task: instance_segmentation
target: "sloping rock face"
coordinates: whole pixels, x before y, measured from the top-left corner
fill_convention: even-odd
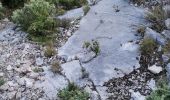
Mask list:
[[[142,9],[131,6],[126,1],[122,0],[101,0],[97,5],[93,6],[87,15],[83,18],[82,19],[80,23],[80,28],[75,33],[72,37],[69,38],[69,39],[64,46],[60,48],[58,52],[59,56],[67,56],[67,58],[72,58],[79,59],[79,55],[83,54],[84,53],[84,49],[82,47],[85,41],[89,41],[94,40],[99,42],[100,51],[99,55],[95,57],[91,60],[88,62],[80,62],[83,68],[89,73],[89,77],[93,82],[96,87],[97,87],[99,94],[103,95],[101,98],[104,100],[107,98],[107,94],[104,93],[105,87],[103,87],[104,82],[105,82],[114,77],[116,78],[121,77],[133,71],[134,68],[138,68],[139,66],[139,61],[135,58],[139,56],[139,49],[138,51],[139,45],[135,43],[137,43],[139,38],[135,36],[135,27],[144,22],[143,20],[144,12]],[[72,67],[71,65],[70,68]]]

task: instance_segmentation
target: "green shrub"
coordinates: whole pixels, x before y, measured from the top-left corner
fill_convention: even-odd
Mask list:
[[[2,3],[0,3],[0,19],[3,19],[5,15],[4,13],[6,12],[4,12],[5,10],[5,9],[2,5]]]
[[[83,7],[84,15],[85,15],[89,12],[90,8],[87,4],[86,6]]]
[[[17,24],[24,30],[34,36],[44,36],[44,37],[53,33],[56,27],[56,21],[53,17],[53,16],[55,13],[55,9],[54,5],[52,5],[47,2],[43,0],[32,0],[29,4],[25,4],[25,6],[21,9],[17,10],[13,12],[12,20]]]
[[[60,99],[61,100],[88,100],[89,96],[89,94],[81,89],[73,83],[69,84],[65,89],[59,91],[58,95]]]
[[[146,19],[152,23],[152,24],[151,28],[157,31],[157,32],[161,32],[166,28],[165,25],[164,21],[166,18],[165,13],[162,7],[163,6],[156,6],[152,9],[151,9],[149,13],[147,13]]]
[[[157,89],[151,93],[152,94],[145,99],[147,100],[170,100],[170,89],[166,83],[161,83],[161,85],[157,88],[159,89]]]
[[[30,0],[1,0],[3,6],[13,9],[14,8],[23,7],[25,5],[23,4],[29,1]]]
[[[152,39],[147,38],[146,40],[145,38],[141,44],[140,49],[141,53],[148,55],[152,54],[157,46],[156,42]]]

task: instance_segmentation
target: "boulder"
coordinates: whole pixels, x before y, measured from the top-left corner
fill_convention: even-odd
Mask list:
[[[166,21],[165,19],[165,24],[168,30],[170,30],[170,19],[169,17]]]
[[[163,70],[162,67],[154,65],[149,67],[148,66],[148,70],[154,74],[158,74]]]
[[[146,30],[144,38],[150,38],[156,41],[157,43],[161,45],[165,45],[166,41],[166,39],[159,33],[158,33],[155,31],[149,28],[146,28]]]

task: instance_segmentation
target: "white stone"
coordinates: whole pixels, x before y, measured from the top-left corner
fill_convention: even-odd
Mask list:
[[[166,21],[165,19],[165,24],[168,29],[170,30],[170,19],[169,17]]]
[[[4,75],[4,73],[0,73],[0,77],[3,77]]]
[[[149,67],[148,66],[148,70],[153,73],[156,74],[158,74],[163,70],[162,67],[154,65]]]
[[[43,59],[41,58],[36,58],[36,65],[41,66],[43,63]]]
[[[12,70],[12,66],[10,65],[8,65],[7,68],[8,71]]]

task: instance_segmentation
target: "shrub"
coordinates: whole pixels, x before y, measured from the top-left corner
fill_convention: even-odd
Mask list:
[[[152,23],[152,24],[151,28],[157,31],[157,32],[161,32],[166,28],[165,25],[164,21],[166,18],[165,13],[162,7],[163,6],[155,6],[155,7],[151,9],[151,11],[147,14],[146,19]]]
[[[44,55],[47,57],[49,57],[49,58],[55,55],[56,53],[56,52],[53,46],[54,46],[52,42],[51,42],[49,43],[48,43],[45,49]]]
[[[53,16],[55,13],[54,9],[55,9],[53,5],[51,5],[47,2],[43,0],[32,0],[29,4],[25,4],[25,6],[21,9],[17,10],[13,12],[12,20],[17,24],[24,30],[34,36],[46,36],[52,34],[54,32],[56,25],[56,21],[53,17]]]
[[[159,89],[157,89],[151,93],[152,94],[145,99],[147,100],[170,100],[170,89],[166,83],[162,83],[158,88]]]
[[[152,39],[147,38],[146,40],[145,38],[141,44],[140,49],[141,53],[148,55],[152,54],[157,46],[156,42]]]
[[[1,0],[3,6],[13,9],[14,8],[23,7],[25,5],[23,4],[29,1],[30,0]]]
[[[89,94],[81,89],[73,83],[71,83],[64,89],[59,91],[58,95],[61,100],[88,100],[89,96]]]
[[[4,13],[5,9],[0,2],[0,19],[3,19],[4,17],[4,15],[5,11]]]
[[[86,15],[90,9],[91,8],[87,5],[83,7],[84,15]]]
[[[52,72],[57,73],[61,73],[62,69],[59,62],[58,61],[54,61],[51,66],[51,68]]]

